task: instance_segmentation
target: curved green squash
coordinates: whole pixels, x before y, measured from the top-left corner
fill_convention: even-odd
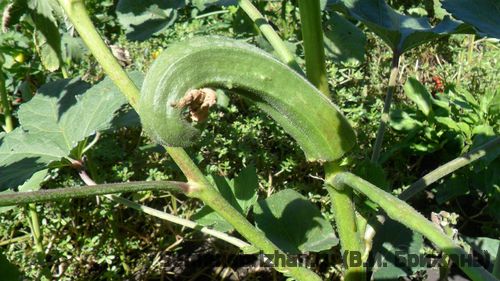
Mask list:
[[[138,110],[144,128],[151,137],[163,145],[185,147],[195,143],[199,135],[198,129],[185,119],[183,109],[173,106],[177,102],[190,90],[206,87],[214,87],[225,88],[242,95],[263,110],[279,123],[300,145],[309,161],[330,161],[338,159],[355,144],[355,134],[349,123],[334,104],[324,96],[310,83],[287,66],[260,49],[235,40],[221,37],[197,37],[171,46],[158,57],[147,74],[142,87]]]

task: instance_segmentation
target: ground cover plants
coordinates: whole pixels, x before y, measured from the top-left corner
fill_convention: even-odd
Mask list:
[[[0,269],[7,280],[191,280],[195,279],[394,280],[400,278],[445,280],[458,274],[475,281],[500,279],[499,182],[499,51],[500,7],[496,1],[426,1],[422,3],[377,0],[219,1],[141,1],[19,0],[1,2],[2,14],[0,92],[1,96],[0,173],[1,238]],[[234,260],[245,254],[254,259],[242,265]],[[308,263],[293,262],[297,254],[307,254]],[[286,255],[290,262],[281,262],[273,257]],[[259,260],[268,267],[254,267]]]

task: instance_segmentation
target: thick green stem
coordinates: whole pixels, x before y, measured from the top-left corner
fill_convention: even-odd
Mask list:
[[[328,97],[330,95],[328,81],[325,59],[324,43],[323,38],[323,32],[321,20],[321,15],[320,0],[299,0],[299,5],[301,21],[301,28],[303,40],[306,63],[306,73],[309,81],[315,86],[324,94]]]
[[[267,253],[281,252],[281,250],[268,240],[263,233],[258,230],[251,224],[235,209],[209,184],[207,180],[185,152],[182,148],[176,148],[166,147],[167,150],[189,180],[189,184],[196,186],[187,195],[198,198],[203,201],[234,226],[239,233],[258,248]],[[82,0],[59,0],[67,15],[79,33],[82,39],[101,65],[106,73],[128,99],[130,104],[135,108],[140,95],[139,91],[132,81],[113,56],[97,32],[88,15]],[[319,276],[307,269],[302,267],[276,267],[282,272],[293,277],[298,280],[320,280]],[[253,6],[249,1],[243,0],[239,2],[249,10]],[[278,53],[284,54],[285,50],[281,49]],[[268,29],[267,33],[272,34]]]
[[[363,254],[363,244],[361,240],[361,234],[358,230],[356,220],[355,207],[352,200],[352,189],[340,189],[335,186],[326,186],[331,198],[335,221],[341,244],[346,270],[344,277],[345,281],[356,280],[365,280],[365,270],[362,265],[360,266],[352,266],[349,264],[349,260],[350,255]],[[342,171],[338,164],[333,162],[325,163],[325,178],[327,183],[332,182],[336,175],[342,172]]]
[[[27,192],[17,192],[4,194],[0,194],[0,206],[7,206],[31,203],[37,203],[77,198],[100,195],[119,193],[145,191],[149,190],[162,191],[167,191],[177,193],[189,191],[189,185],[181,182],[155,182],[149,181],[147,182],[134,182],[128,183],[102,184],[90,187],[85,186],[61,188],[42,190]]]
[[[328,182],[337,188],[351,188],[363,194],[382,208],[390,218],[397,221],[415,231],[419,232],[433,243],[444,252],[474,281],[497,280],[494,276],[482,267],[476,263],[472,263],[472,257],[468,254],[440,229],[435,225],[424,217],[413,208],[405,202],[351,173],[344,172],[338,174]],[[471,259],[471,264],[463,261],[467,258]]]
[[[415,182],[407,189],[399,195],[399,198],[406,201],[412,197],[416,194],[420,192],[433,183],[459,169],[469,164],[486,155],[490,152],[498,148],[500,144],[500,137],[497,137],[478,147],[464,155],[454,159],[440,166],[427,174]]]
[[[498,149],[498,145],[500,144],[500,137],[497,137],[467,153],[444,164],[427,174],[415,182],[407,189],[398,196],[399,199],[406,201],[426,188],[433,183],[455,171],[477,160],[486,155],[493,150]],[[385,223],[386,218],[383,214],[379,214],[375,217],[378,223],[368,225],[364,236],[365,242],[365,254],[368,254],[371,249],[372,243],[376,233],[376,229]]]
[[[1,105],[3,110],[5,125],[5,131],[8,132],[13,131],[14,127],[13,121],[11,113],[11,107],[10,103],[8,99],[5,83],[5,78],[3,73],[4,72],[0,73],[0,93]]]
[[[394,92],[397,82],[397,78],[399,71],[399,65],[400,53],[394,50],[391,66],[390,76],[386,95],[380,123],[377,133],[375,142],[373,146],[373,150],[371,160],[372,162],[377,163],[379,160],[380,155],[385,132],[389,119],[389,114]]]
[[[243,11],[248,15],[261,31],[264,36],[269,42],[274,49],[280,60],[299,73],[304,74],[301,68],[298,64],[296,60],[294,55],[289,50],[284,42],[273,28],[255,6],[251,2],[250,0],[238,0],[240,6]]]

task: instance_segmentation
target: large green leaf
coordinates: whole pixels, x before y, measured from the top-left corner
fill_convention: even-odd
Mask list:
[[[442,0],[442,7],[452,14],[456,18],[461,20],[473,26],[481,33],[487,36],[500,39],[500,1],[496,0]]]
[[[387,43],[393,51],[401,53],[439,37],[454,33],[464,32],[467,29],[462,24],[447,17],[434,27],[430,26],[428,19],[423,17],[414,17],[401,14],[393,9],[383,0],[342,0],[350,15],[363,23]]]
[[[162,31],[173,23],[177,17],[177,9],[185,6],[185,1],[171,0],[146,0],[142,1],[132,0],[120,0],[117,5],[116,11],[119,22],[125,30],[128,38],[132,40],[145,40],[154,35]]]
[[[16,190],[18,186],[24,184],[35,172],[45,169],[49,164],[56,165],[65,165],[69,162],[61,160],[68,157],[79,142],[98,131],[108,129],[115,112],[127,101],[108,78],[90,88],[89,84],[78,79],[66,79],[49,83],[41,87],[33,99],[21,106],[18,112],[20,127],[0,138],[0,190]],[[133,77],[136,82],[142,80],[142,74],[134,72]]]
[[[364,60],[366,37],[355,25],[341,16],[334,12],[332,12],[326,24],[325,37],[324,36],[325,43],[326,55],[330,58],[336,61],[347,63],[354,61],[355,62],[362,63]]]
[[[244,215],[247,215],[253,205],[257,200],[258,180],[255,168],[256,167],[250,166],[241,171],[235,179],[230,180],[224,177],[218,176],[213,176],[211,177],[215,185],[223,197],[235,208]],[[191,217],[199,223],[203,225],[209,226],[220,231],[226,232],[231,231],[235,228],[221,217],[208,206],[203,206],[200,211]]]
[[[407,228],[403,225],[393,220],[388,219],[378,232],[374,241],[373,252],[375,259],[373,278],[375,280],[398,280],[399,277],[408,276],[424,268],[421,264],[417,265],[409,262],[409,255],[415,256],[420,254],[420,250],[423,246],[423,236]]]
[[[309,252],[317,252],[330,249],[334,246],[338,244],[338,240],[331,225],[322,215],[319,209],[296,191],[290,189],[286,189],[272,195],[264,200],[259,200],[254,206],[254,215],[257,226],[264,232],[267,237],[281,249],[288,253],[295,254]]]
[[[404,86],[404,91],[407,97],[408,97],[414,102],[415,102],[418,108],[425,116],[429,116],[432,112],[432,108],[433,100],[432,96],[427,90],[416,78],[410,77],[407,81]]]

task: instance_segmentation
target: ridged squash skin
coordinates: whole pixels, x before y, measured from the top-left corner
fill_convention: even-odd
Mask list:
[[[263,110],[281,125],[300,145],[309,161],[332,161],[341,157],[356,143],[355,134],[351,126],[335,105],[304,78],[266,52],[250,45],[233,39],[209,36],[211,37],[196,37],[171,46],[158,57],[146,75],[141,91],[138,110],[144,130],[156,141],[166,146],[187,147],[196,142],[199,136],[199,130],[184,118],[183,110],[172,105],[183,97],[189,90],[209,87],[230,89],[234,93],[240,94]]]

